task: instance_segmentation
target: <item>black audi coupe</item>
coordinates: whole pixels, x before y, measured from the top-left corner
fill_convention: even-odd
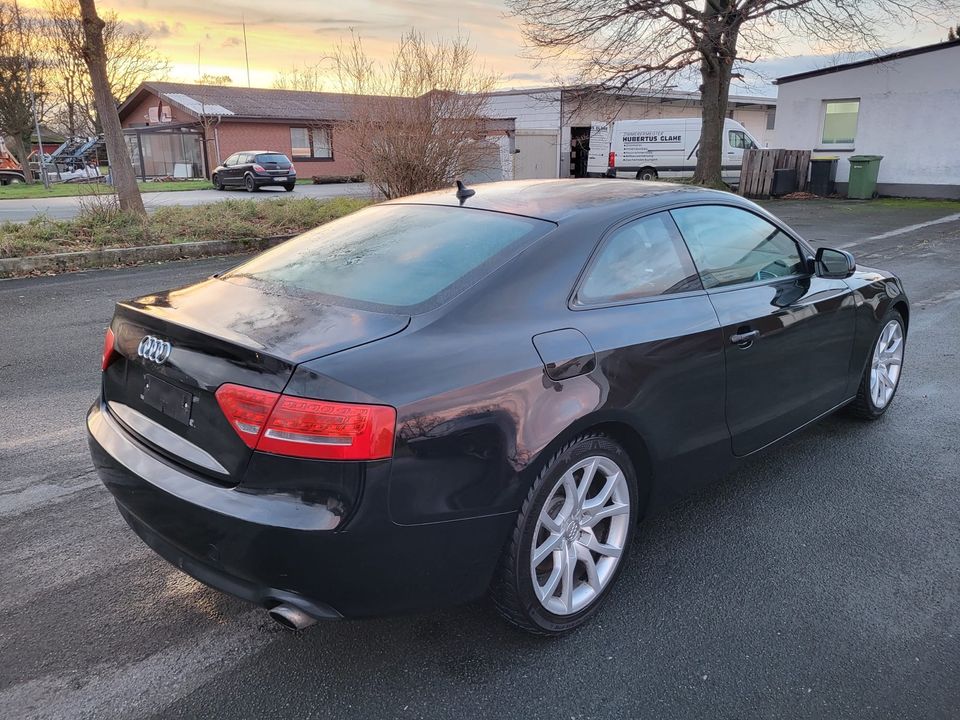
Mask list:
[[[533,633],[554,634],[575,628],[594,614],[622,571],[638,521],[734,467],[737,462],[841,407],[860,419],[878,418],[889,408],[900,379],[910,307],[899,279],[891,273],[859,267],[846,251],[813,248],[765,210],[735,195],[673,184],[600,179],[493,183],[387,201],[317,228],[203,282],[119,303],[104,342],[101,393],[86,417],[93,461],[127,523],[163,558],[208,585],[265,607],[279,623],[300,629],[320,618],[357,617],[429,609],[490,595],[505,618]]]

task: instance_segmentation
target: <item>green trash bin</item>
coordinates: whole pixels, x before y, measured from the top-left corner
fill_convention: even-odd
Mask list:
[[[877,155],[857,155],[849,157],[850,167],[847,197],[851,199],[872,199],[875,194],[880,163],[884,156]]]

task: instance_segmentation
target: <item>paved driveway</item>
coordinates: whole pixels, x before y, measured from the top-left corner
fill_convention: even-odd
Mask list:
[[[365,183],[343,183],[345,184],[298,185],[291,195],[281,188],[267,187],[256,193],[247,193],[241,190],[217,191],[212,189],[208,190],[149,192],[141,194],[148,212],[165,205],[200,205],[231,198],[263,200],[281,196],[326,198],[342,196],[373,197],[373,189]],[[52,219],[70,219],[79,213],[85,199],[74,197],[61,197],[56,198],[0,200],[0,221],[24,222],[41,213]]]
[[[216,259],[0,283],[0,718],[526,718],[879,718],[960,718],[960,339],[960,221],[865,243],[845,237],[861,261],[900,272],[914,302],[904,380],[895,406],[880,423],[862,424],[839,417],[827,419],[742,467],[736,474],[642,526],[619,585],[598,618],[573,636],[549,641],[518,634],[500,621],[485,602],[430,615],[317,625],[298,636],[276,629],[260,611],[201,586],[150,553],[125,525],[89,465],[81,418],[98,390],[100,345],[114,300],[197,280],[237,261]],[[791,220],[809,220],[811,229],[836,238],[837,214],[829,205],[776,205]]]

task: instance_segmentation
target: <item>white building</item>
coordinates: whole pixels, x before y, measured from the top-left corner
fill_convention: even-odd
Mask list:
[[[960,198],[960,41],[927,46],[778,79],[777,113],[773,141],[778,148],[813,150],[813,156],[838,156],[838,190],[845,192],[852,155],[882,155],[877,190],[883,195],[948,198]]]
[[[567,88],[536,88],[495,92],[491,94],[485,113],[490,118],[503,123],[509,144],[508,152],[512,157],[512,175],[514,179],[573,177],[585,175],[585,160],[592,121],[611,122],[615,120],[696,117],[701,115],[700,93],[675,91],[626,94],[604,94]],[[742,124],[764,145],[768,143],[777,101],[771,98],[743,96],[729,96],[729,116]]]

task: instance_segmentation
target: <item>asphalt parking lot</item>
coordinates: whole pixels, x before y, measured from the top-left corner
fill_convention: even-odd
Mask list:
[[[596,621],[562,640],[533,639],[510,629],[484,602],[435,614],[317,625],[300,635],[281,631],[258,610],[205,588],[154,556],[125,526],[89,464],[82,417],[97,391],[102,338],[114,301],[197,280],[236,262],[226,258],[0,282],[0,718],[287,718],[960,718],[960,218],[924,226],[959,211],[942,204],[919,208],[893,204],[781,202],[770,206],[810,240],[849,248],[862,264],[888,267],[902,276],[913,303],[904,377],[894,406],[881,422],[866,424],[830,417],[743,466],[737,473],[642,526],[620,583]]]

